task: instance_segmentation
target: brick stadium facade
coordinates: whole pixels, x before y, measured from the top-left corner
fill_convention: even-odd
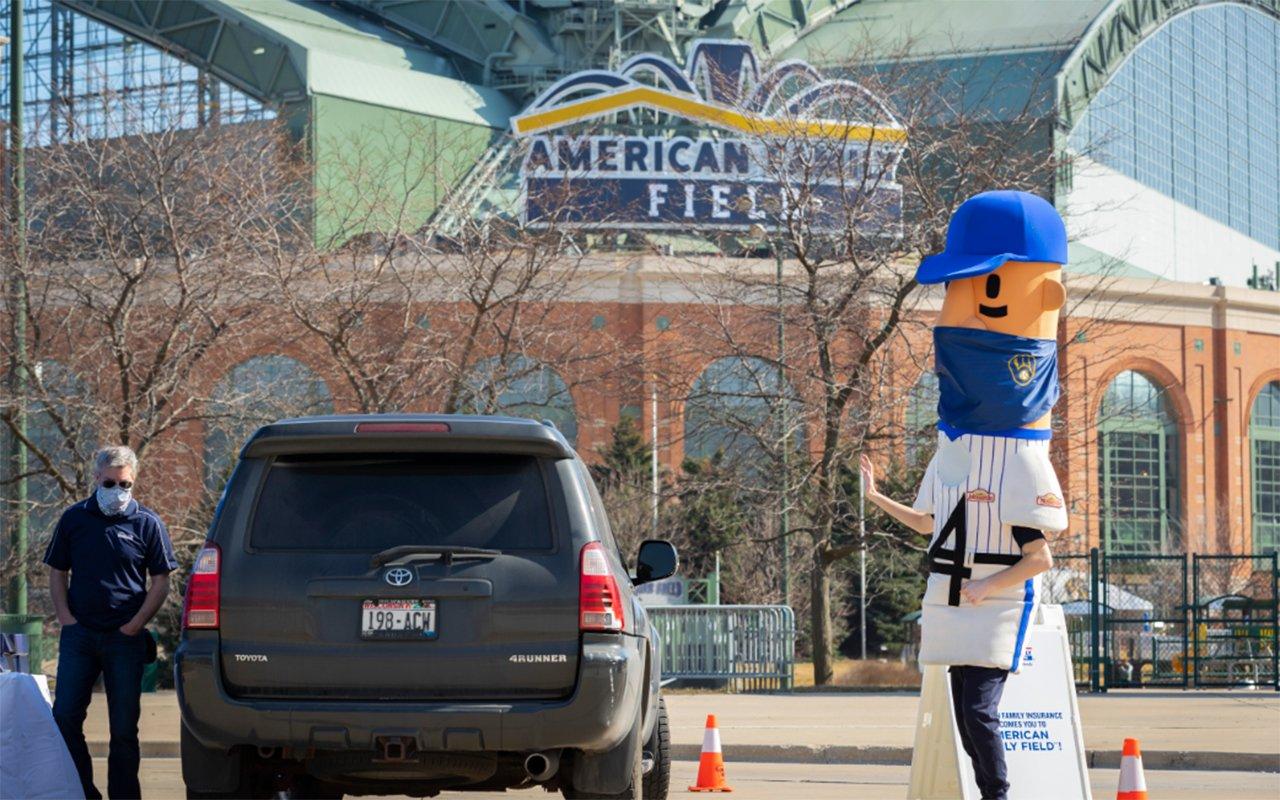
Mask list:
[[[1106,279],[1068,274],[1068,313],[1060,327],[1063,396],[1056,408],[1056,458],[1071,517],[1071,529],[1061,550],[1077,552],[1100,543],[1120,552],[1177,551],[1251,553],[1273,548],[1272,517],[1255,520],[1256,509],[1276,509],[1274,463],[1258,441],[1278,433],[1268,402],[1280,403],[1280,292],[1129,278]],[[730,355],[702,326],[709,312],[686,289],[690,261],[677,257],[622,254],[595,259],[578,279],[582,283],[556,311],[557,324],[584,337],[600,337],[617,356],[564,364],[555,352],[526,352],[564,380],[578,449],[590,460],[608,443],[612,427],[625,415],[635,417],[648,440],[653,422],[650,393],[656,374],[659,459],[665,469],[676,471],[686,455],[686,399],[711,362]],[[323,383],[335,412],[358,410],[352,393],[323,351],[283,323],[242,339],[235,352],[212,353],[191,391],[205,397],[240,364],[260,356],[285,357]],[[928,403],[912,408],[923,366],[928,363],[928,327],[942,299],[939,293],[920,290],[900,347],[897,387],[882,400],[904,429],[907,416],[928,414]],[[191,422],[153,451],[151,477],[155,492],[188,496],[199,490],[207,459],[203,425]],[[777,352],[771,324],[761,326],[756,354],[767,357]],[[436,411],[439,407],[426,403],[405,411]],[[742,260],[744,268],[764,263]]]

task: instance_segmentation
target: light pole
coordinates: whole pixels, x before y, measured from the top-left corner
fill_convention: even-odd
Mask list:
[[[657,377],[655,373],[651,386],[651,488],[652,538],[659,538],[659,506],[660,496],[658,439],[659,432],[658,413]]]
[[[12,293],[14,354],[10,369],[10,386],[14,400],[12,424],[17,433],[9,437],[9,462],[15,477],[8,510],[13,520],[12,543],[17,565],[7,596],[9,614],[27,614],[27,580],[26,563],[28,554],[27,483],[27,451],[21,439],[26,437],[26,420],[25,399],[27,392],[25,249],[26,224],[25,213],[25,168],[23,132],[23,5],[22,0],[10,0],[9,131],[12,204],[12,228],[15,246],[16,266],[9,289]]]
[[[778,409],[781,452],[780,501],[779,527],[782,561],[782,597],[784,605],[790,606],[789,504],[789,451],[787,405],[789,399],[785,391],[785,369],[786,357],[783,289],[783,257],[780,242],[771,237],[770,246],[775,258],[776,274],[777,336],[778,355],[776,369],[776,388],[779,398]]]
[[[859,469],[859,540],[861,544],[859,569],[860,575],[860,611],[859,615],[860,627],[861,658],[865,661],[867,657],[867,617],[866,590],[867,586],[866,573],[866,560],[867,554],[865,532],[865,481]]]
[[[784,258],[781,239],[770,233],[763,223],[757,222],[751,225],[749,233],[755,239],[767,242],[775,260],[775,279],[777,322],[776,390],[778,395],[777,411],[780,441],[779,514],[779,537],[781,552],[781,592],[783,604],[790,606],[789,500],[789,450],[787,405],[789,400],[785,391],[785,375],[786,357],[783,279]],[[735,209],[741,213],[748,214],[755,210],[754,203],[750,197],[744,195],[735,202]]]

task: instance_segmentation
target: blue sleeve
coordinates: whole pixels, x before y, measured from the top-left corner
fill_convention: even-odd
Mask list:
[[[70,538],[67,519],[68,513],[64,512],[57,523],[43,559],[44,563],[56,570],[67,571],[71,569]]]
[[[147,550],[146,561],[149,574],[154,575],[161,575],[169,573],[178,567],[170,538],[164,525],[158,518],[154,518],[149,526],[150,534],[147,538]]]

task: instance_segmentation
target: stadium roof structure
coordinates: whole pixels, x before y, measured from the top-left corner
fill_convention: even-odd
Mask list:
[[[959,3],[930,0],[863,0],[837,13],[785,50],[787,57],[802,57],[816,64],[837,59],[846,49],[850,40],[872,42],[880,49],[888,51],[905,50],[913,57],[926,58],[972,53],[1026,52],[1069,49],[1111,0],[1069,0],[1053,2],[1008,2],[1004,0],[969,0]]]
[[[427,218],[447,203],[455,214],[482,194],[477,185],[491,184],[510,120],[537,93],[565,75],[588,68],[609,68],[638,53],[656,53],[680,62],[696,38],[746,39],[770,60],[800,59],[835,67],[863,42],[872,52],[975,79],[975,101],[999,107],[1037,109],[1056,121],[1047,146],[1060,146],[1090,102],[1141,41],[1178,14],[1220,0],[965,0],[476,0],[52,0],[178,56],[278,110],[292,128],[307,138],[316,165],[349,152],[355,142],[382,150],[383,166],[438,172],[429,193],[411,212]],[[1231,0],[1279,17],[1280,0]],[[350,191],[354,198],[379,187],[356,183]],[[318,166],[316,180],[341,181]]]
[[[180,3],[97,0],[59,0],[59,3],[173,53],[264,102],[289,110],[317,94],[495,128],[505,128],[507,118],[517,110],[513,101],[500,91],[463,79],[447,54],[356,11],[354,3],[319,4],[279,0],[192,0]]]

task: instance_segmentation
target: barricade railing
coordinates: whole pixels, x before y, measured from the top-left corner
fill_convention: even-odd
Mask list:
[[[686,605],[682,606],[656,606],[648,609],[660,639],[663,680],[723,681],[732,691],[788,690],[792,688],[795,654],[795,623],[792,608],[785,606],[761,605]]]

